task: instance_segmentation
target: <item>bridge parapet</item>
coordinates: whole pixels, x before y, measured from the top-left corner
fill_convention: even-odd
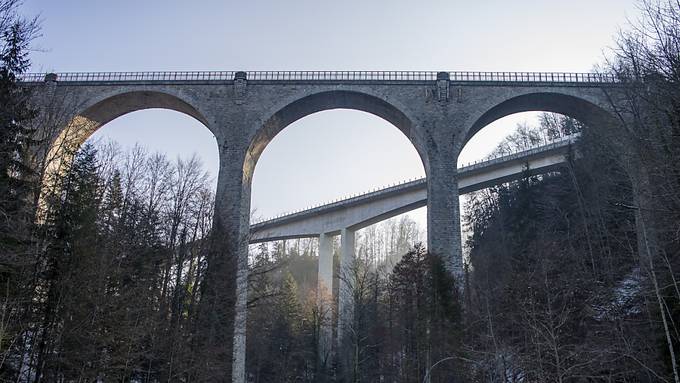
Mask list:
[[[102,82],[106,83],[117,82],[233,82],[237,74],[245,73],[247,81],[286,82],[314,81],[329,82],[354,82],[358,81],[383,82],[427,82],[439,80],[438,74],[447,73],[450,81],[457,83],[520,83],[557,84],[613,84],[618,82],[615,76],[599,73],[537,72],[489,72],[467,71],[440,72],[432,71],[251,71],[247,72],[227,71],[160,71],[156,72],[79,72],[57,73],[30,73],[20,76],[23,81],[29,83],[40,83],[45,81],[48,77],[59,82],[82,83]]]

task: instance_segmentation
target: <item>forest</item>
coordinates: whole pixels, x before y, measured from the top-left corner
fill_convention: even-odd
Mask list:
[[[566,136],[579,134],[564,167],[543,175],[531,175],[466,195],[463,216],[465,279],[455,280],[441,258],[424,248],[424,229],[406,215],[360,230],[356,242],[356,261],[348,271],[338,267],[339,245],[334,244],[334,292],[318,289],[318,240],[300,239],[250,245],[246,358],[248,382],[495,382],[680,382],[680,80],[680,4],[676,0],[640,1],[644,17],[621,31],[597,70],[617,78],[617,97],[611,98],[617,124],[592,127],[565,115],[543,112],[536,124],[521,124],[490,156],[522,150]],[[214,190],[209,176],[198,157],[173,160],[138,146],[127,150],[112,142],[87,143],[66,156],[57,170],[33,159],[49,145],[40,135],[40,111],[30,106],[31,90],[21,84],[21,75],[28,72],[31,43],[40,32],[40,19],[22,17],[19,0],[0,0],[0,301],[0,382],[192,382],[217,381],[204,370],[204,358],[215,351],[204,347],[214,315],[206,315],[204,290],[213,241]],[[348,339],[325,358],[318,348],[325,328],[338,329],[337,288],[340,280],[351,281],[352,319],[347,325]]]

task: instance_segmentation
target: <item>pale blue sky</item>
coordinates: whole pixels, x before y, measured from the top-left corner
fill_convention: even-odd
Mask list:
[[[359,0],[327,1],[315,0],[259,1],[61,0],[25,0],[24,13],[43,15],[43,36],[35,43],[40,50],[32,54],[33,71],[257,70],[436,70],[513,71],[588,71],[600,61],[618,28],[637,13],[634,0],[508,0],[444,1]],[[299,120],[276,137],[262,155],[253,180],[253,206],[259,215],[268,216],[424,174],[416,152],[396,128],[374,116],[352,111],[328,111]],[[215,144],[211,134],[194,120],[175,112],[153,110],[133,113],[113,121],[96,133],[130,145],[137,141],[151,149],[168,152],[169,156],[199,154],[214,175],[217,162]],[[483,130],[465,150],[463,162],[483,157],[522,117],[514,116]]]

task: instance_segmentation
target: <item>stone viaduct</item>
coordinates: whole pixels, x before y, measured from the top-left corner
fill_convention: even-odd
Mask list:
[[[232,359],[231,370],[225,372],[234,382],[245,383],[245,332],[248,246],[251,180],[258,158],[273,137],[294,121],[316,112],[339,108],[359,110],[376,115],[390,122],[408,138],[420,155],[426,174],[428,249],[444,258],[448,269],[459,279],[463,272],[459,218],[457,157],[465,143],[478,131],[491,122],[510,114],[527,111],[544,111],[560,113],[579,120],[589,127],[615,124],[610,98],[616,83],[609,77],[591,73],[427,72],[145,72],[141,73],[90,73],[30,74],[23,77],[25,84],[35,87],[35,100],[45,117],[55,121],[47,137],[54,144],[48,156],[80,145],[99,127],[124,114],[147,108],[165,108],[185,113],[203,123],[214,135],[217,141],[220,158],[213,231],[220,236],[219,252],[212,258],[209,273],[214,279],[214,301],[235,304],[235,317],[227,319],[218,342]],[[321,245],[329,240],[322,232]]]

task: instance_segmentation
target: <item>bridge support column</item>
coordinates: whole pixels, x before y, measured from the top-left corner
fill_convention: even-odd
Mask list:
[[[247,279],[248,275],[248,265],[247,261],[249,229],[250,185],[243,180],[242,153],[238,148],[229,148],[220,152],[220,165],[217,189],[215,197],[215,211],[206,271],[201,298],[199,341],[201,345],[201,365],[197,381],[217,381],[239,383],[245,383]]]
[[[332,324],[333,286],[333,261],[332,236],[328,234],[321,234],[319,237],[319,242],[318,289],[318,301],[320,326],[319,341],[319,366],[327,366],[331,359],[332,346],[333,336]]]
[[[463,287],[464,274],[462,252],[457,168],[457,157],[452,146],[449,153],[444,151],[443,155],[430,157],[430,170],[428,176],[428,199],[427,208],[428,251],[442,257],[448,270],[453,274],[459,289]]]
[[[337,357],[345,377],[347,377],[352,363],[352,353],[351,346],[354,315],[354,283],[356,278],[355,259],[355,232],[348,229],[341,229],[341,242],[338,302],[338,325],[337,334],[338,340]]]

